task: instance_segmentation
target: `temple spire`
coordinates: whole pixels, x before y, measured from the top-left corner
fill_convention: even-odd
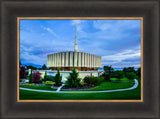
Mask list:
[[[77,52],[78,51],[77,38],[77,23],[75,26],[75,40],[74,51]]]

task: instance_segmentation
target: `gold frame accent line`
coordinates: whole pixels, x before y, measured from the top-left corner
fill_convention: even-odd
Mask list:
[[[20,59],[19,55],[20,53],[19,46],[20,48],[19,44],[20,46],[19,40],[20,42],[19,32],[20,30],[19,19],[17,19],[17,100],[19,103],[19,67],[20,63],[19,65],[19,57]]]
[[[143,18],[141,18],[141,99],[143,103]]]
[[[17,17],[17,102],[143,102],[143,17]],[[63,19],[70,20],[78,19],[83,20],[91,19],[108,20],[106,19],[113,20],[122,20],[126,19],[131,20],[141,20],[141,99],[139,100],[20,100],[19,97],[19,57],[20,53],[19,49],[20,45],[19,47],[20,40],[20,36],[19,31],[20,33],[20,28],[19,21],[22,20],[26,20],[24,19],[40,20],[40,19],[44,20],[48,20],[50,19],[55,20],[53,19],[60,20],[65,20]]]

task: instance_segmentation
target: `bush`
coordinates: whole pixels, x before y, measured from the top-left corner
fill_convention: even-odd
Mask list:
[[[98,78],[97,81],[98,79],[97,84],[98,85],[104,81],[105,79],[105,77],[97,77]]]
[[[47,77],[47,81],[54,81],[55,83],[55,76],[49,75]]]
[[[28,83],[23,84],[26,86],[34,86],[36,84],[32,83],[28,84],[30,83]]]
[[[25,80],[20,79],[19,81],[25,83]]]
[[[135,67],[125,67],[124,66],[123,71],[126,78],[126,74],[129,72],[131,72],[135,73],[136,72],[134,68]]]
[[[26,70],[26,76],[28,76],[29,72],[30,71]]]
[[[54,85],[56,83],[52,81],[47,81],[46,80],[45,85]],[[44,83],[44,82],[43,81],[43,83]]]
[[[66,86],[71,87],[77,87],[81,86],[80,81],[82,79],[78,78],[78,73],[75,68],[73,68],[71,73],[70,74],[67,78],[67,81],[65,82]]]
[[[40,74],[41,75],[42,74],[38,71],[34,71],[33,76],[33,82],[35,83],[39,83],[41,78]]]
[[[130,81],[136,78],[136,74],[133,72],[128,72],[127,71],[126,76]]]
[[[42,78],[42,81],[51,81],[55,82],[55,76],[49,75],[45,76],[47,77]]]
[[[100,84],[100,83],[104,81],[104,77],[98,77],[90,76],[86,76],[83,80],[84,83],[89,86],[96,86]]]
[[[114,77],[119,79],[119,80],[124,77],[124,72],[120,70],[118,70],[114,72]]]

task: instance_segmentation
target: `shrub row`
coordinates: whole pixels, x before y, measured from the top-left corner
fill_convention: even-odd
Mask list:
[[[47,81],[43,82],[45,81],[41,82],[44,83],[46,85],[52,85],[56,83],[52,81]]]
[[[26,83],[23,85],[28,86],[34,86],[36,84],[34,83]]]
[[[91,86],[96,86],[100,84],[100,83],[104,81],[104,77],[98,77],[90,76],[86,76],[83,80],[84,85]]]
[[[45,80],[43,77],[42,80],[43,81],[55,81],[55,77],[51,75],[47,75]]]

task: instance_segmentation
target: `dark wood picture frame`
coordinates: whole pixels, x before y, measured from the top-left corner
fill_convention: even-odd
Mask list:
[[[76,0],[78,1],[70,0],[48,0],[44,1],[40,0],[33,0],[29,1],[23,0],[2,0],[1,3],[1,57],[1,118],[68,118],[155,118],[159,119],[159,1],[155,0],[134,0],[130,1],[122,0],[107,1],[103,0],[95,0],[91,1],[87,0]],[[143,17],[143,83],[143,102],[17,102],[17,17]]]

